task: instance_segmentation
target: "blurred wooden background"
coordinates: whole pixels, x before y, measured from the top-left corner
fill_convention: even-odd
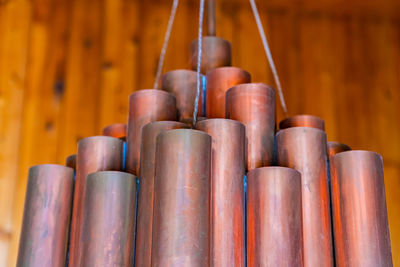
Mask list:
[[[99,134],[102,127],[114,122],[125,122],[126,118],[129,94],[135,90],[152,86],[157,63],[172,0],[0,0],[0,266],[15,266],[25,193],[27,171],[30,165],[50,162],[63,164],[66,156],[75,152],[77,140],[83,137]],[[306,113],[324,117],[329,139],[343,142],[356,149],[376,150],[384,156],[386,187],[393,255],[395,264],[400,267],[400,154],[400,2],[395,0],[274,0],[264,1],[258,0],[259,5],[286,96],[290,114]],[[254,81],[272,83],[272,79],[249,5],[247,0],[217,0],[217,34],[231,41],[233,48],[233,64],[250,71]],[[165,71],[189,66],[189,43],[196,37],[198,0],[181,0],[166,57]],[[278,119],[282,119],[282,112],[278,107]]]

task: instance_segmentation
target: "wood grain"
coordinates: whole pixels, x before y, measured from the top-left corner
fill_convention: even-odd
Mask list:
[[[114,122],[126,122],[129,93],[136,90],[152,87],[171,5],[171,0],[140,1],[136,0],[0,0],[0,260],[0,266],[15,266],[26,186],[27,170],[32,164],[47,163],[64,163],[66,156],[75,152],[77,139],[97,134],[105,126]],[[290,115],[305,113],[317,115],[325,119],[328,139],[343,142],[355,149],[375,150],[384,156],[385,180],[394,264],[400,266],[400,147],[400,12],[400,2],[393,0],[356,0],[351,2],[344,0],[273,0],[257,1],[284,91]],[[217,34],[233,43],[233,64],[250,72],[254,81],[274,85],[250,7],[246,1],[232,0],[218,0],[217,5]],[[198,0],[180,1],[165,60],[164,71],[189,67],[189,43],[197,37],[198,17]],[[283,113],[277,104],[277,120],[283,119]]]

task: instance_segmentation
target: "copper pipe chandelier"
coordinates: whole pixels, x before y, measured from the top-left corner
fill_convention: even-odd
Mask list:
[[[328,142],[323,119],[309,115],[286,116],[280,123],[276,123],[276,98],[280,99],[280,106],[286,115],[287,110],[278,76],[254,0],[250,1],[275,81],[276,90],[270,85],[251,82],[251,73],[232,65],[232,50],[230,42],[216,36],[215,1],[200,0],[199,21],[199,37],[190,44],[192,70],[173,70],[161,75],[164,57],[179,0],[174,1],[153,89],[138,90],[130,95],[127,124],[113,124],[104,128],[100,136],[87,137],[79,141],[77,153],[66,158],[66,166],[45,164],[32,167],[29,173],[17,266],[195,266],[344,266],[393,266],[392,261],[383,176],[382,157],[374,152],[351,150],[349,146],[336,142]],[[204,9],[208,9],[208,35],[203,37],[202,28]]]

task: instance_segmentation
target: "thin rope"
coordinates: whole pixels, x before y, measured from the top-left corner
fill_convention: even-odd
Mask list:
[[[201,77],[200,72],[201,66],[202,46],[202,28],[203,24],[204,8],[204,0],[200,0],[199,18],[198,39],[198,47],[197,52],[198,50],[197,57],[197,88],[195,101],[194,105],[193,120],[193,126],[195,125],[197,120],[198,106],[200,93],[201,81]]]
[[[172,6],[166,32],[165,34],[164,41],[161,52],[159,60],[155,79],[153,88],[158,89],[159,80],[161,75],[165,56],[169,41],[171,32],[175,17],[176,12],[179,2],[179,0],[174,0]]]
[[[249,0],[251,5],[252,9],[256,22],[259,31],[260,37],[261,37],[268,61],[273,74],[274,79],[277,87],[281,105],[284,113],[285,117],[288,117],[288,113],[287,108],[282,90],[278,74],[273,60],[269,45],[263,28],[258,10],[254,0]]]

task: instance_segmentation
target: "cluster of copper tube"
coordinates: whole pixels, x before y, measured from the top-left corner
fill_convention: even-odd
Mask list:
[[[203,55],[201,69],[206,78],[206,95],[202,95],[198,122],[193,126],[192,117],[196,92],[196,72],[189,70],[168,71],[161,79],[161,90],[149,89],[136,91],[130,96],[128,124],[113,124],[103,129],[102,136],[89,137],[79,141],[76,155],[68,156],[65,167],[57,165],[40,165],[30,168],[18,262],[17,266],[64,266],[67,261],[69,266],[241,266],[386,266],[392,266],[381,158],[377,153],[362,151],[351,151],[347,145],[326,141],[324,120],[306,114],[281,120],[277,134],[275,128],[275,90],[261,83],[251,83],[250,73],[231,65],[231,48],[228,42],[215,36],[215,21],[209,21],[210,35],[203,39]],[[194,69],[196,65],[197,46],[195,41],[191,47]],[[247,175],[247,193],[243,180]]]

